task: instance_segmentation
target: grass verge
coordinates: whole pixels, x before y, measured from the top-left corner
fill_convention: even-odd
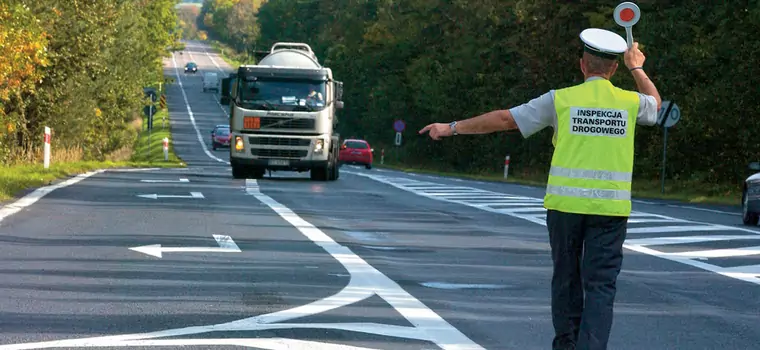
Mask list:
[[[740,205],[742,192],[741,186],[734,184],[707,184],[694,181],[675,181],[666,179],[664,195],[662,192],[660,180],[634,179],[632,193],[635,198],[642,199],[654,199],[669,200],[687,203],[700,204]],[[415,166],[411,167],[403,164],[387,164],[382,165],[375,163],[375,167],[387,168],[401,171],[487,181],[511,183],[540,187],[545,187],[548,175],[542,174],[530,174],[510,173],[507,181],[503,179],[503,174],[487,173],[471,173],[451,172],[438,169]]]
[[[232,67],[237,67],[246,64],[250,59],[246,54],[237,52],[235,49],[230,46],[216,40],[208,40],[208,41],[214,49],[218,51],[220,55],[225,62]]]
[[[128,158],[118,156],[109,158],[130,160],[81,161],[81,149],[51,149],[52,160],[49,168],[45,170],[40,160],[36,164],[23,164],[0,168],[0,201],[9,199],[26,189],[50,184],[53,180],[98,169],[144,167],[185,167],[184,163],[174,154],[171,141],[169,151],[169,161],[164,161],[162,140],[165,136],[171,139],[168,116],[166,110],[162,110],[154,116],[154,127],[149,144],[147,130],[141,130],[131,153],[127,147],[114,153],[127,153]],[[161,124],[161,116],[167,116],[165,128]],[[141,128],[141,124],[135,127]]]

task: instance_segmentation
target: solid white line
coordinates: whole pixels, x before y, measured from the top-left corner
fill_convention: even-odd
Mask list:
[[[679,256],[693,258],[699,257],[710,258],[733,257],[756,255],[760,255],[760,246],[755,246],[749,247],[723,249],[719,249],[696,251],[664,253],[672,256]]]
[[[679,205],[674,205],[668,204],[669,207],[674,207],[678,208],[696,210],[700,211],[716,213],[729,215],[740,216],[743,214],[735,212],[730,212],[719,210],[710,209],[693,207],[689,206]]]
[[[91,176],[104,172],[106,170],[96,170],[94,171],[81,174],[57,184],[39,188],[17,200],[0,208],[0,222],[6,218],[31,205],[54,190],[69,186],[81,181]]]
[[[747,239],[751,240],[760,239],[760,235],[700,235],[698,236],[665,237],[664,237],[633,239],[626,240],[626,243],[631,244],[642,245],[640,246],[657,245],[681,244],[720,241],[728,240]]]
[[[219,162],[224,163],[229,165],[231,163],[213,155],[208,149],[200,132],[198,128],[195,120],[194,115],[190,106],[188,100],[180,74],[178,70],[176,61],[174,53],[172,53],[172,57],[173,67],[175,71],[180,88],[187,110],[191,123],[196,132],[197,137],[200,144],[203,150],[209,158],[211,158]]]
[[[684,226],[661,226],[647,227],[627,228],[627,234],[649,233],[658,233],[675,232],[698,231],[714,231],[723,230],[727,229],[723,226],[717,225],[686,225]]]

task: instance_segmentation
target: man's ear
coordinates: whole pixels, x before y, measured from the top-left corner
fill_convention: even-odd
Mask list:
[[[579,60],[580,68],[583,74],[585,75],[586,73],[585,66],[583,60],[583,58],[580,58]]]
[[[613,76],[615,73],[618,67],[618,62],[616,62],[618,61],[614,62],[610,75],[611,76]]]

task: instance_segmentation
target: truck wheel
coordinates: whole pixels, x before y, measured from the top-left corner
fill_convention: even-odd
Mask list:
[[[232,169],[232,175],[234,179],[242,179],[246,178],[246,172],[244,167],[236,165],[232,164],[234,165],[231,165]]]
[[[314,181],[324,181],[328,179],[329,173],[328,175],[329,169],[329,164],[328,166],[324,166],[316,167],[312,168],[310,172],[310,179]]]
[[[254,168],[255,169],[250,169],[250,173],[252,178],[255,179],[262,179],[264,176],[266,172],[266,169],[262,169]]]
[[[367,169],[372,169],[372,164],[366,164],[365,167]]]

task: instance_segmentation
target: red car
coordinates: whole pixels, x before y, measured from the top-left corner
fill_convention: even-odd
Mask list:
[[[372,169],[373,155],[373,150],[370,146],[367,141],[355,139],[346,139],[342,144],[339,155],[339,160],[341,164],[359,164],[363,165],[368,169]]]
[[[217,125],[211,132],[211,141],[212,149],[215,150],[222,147],[230,147],[230,129],[228,125]]]

